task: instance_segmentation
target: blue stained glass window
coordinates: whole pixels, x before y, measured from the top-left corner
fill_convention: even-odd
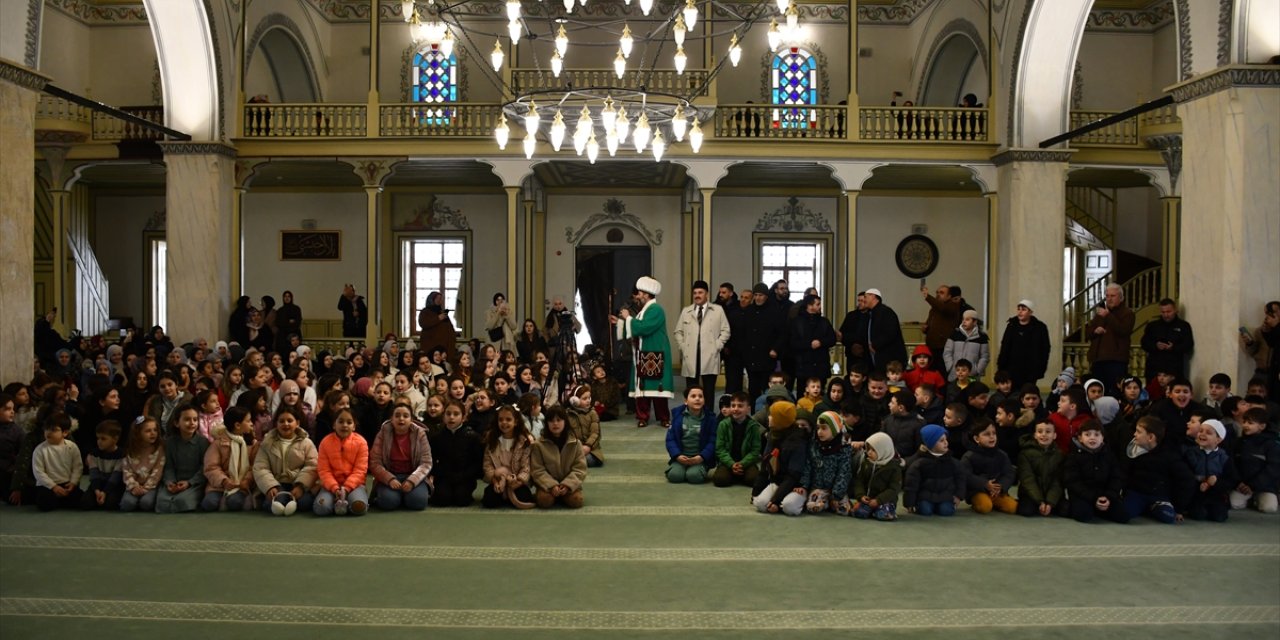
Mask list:
[[[428,45],[414,55],[411,73],[414,79],[412,91],[412,101],[423,103],[452,103],[458,100],[456,79],[457,57],[453,54],[447,57],[434,45]],[[443,108],[436,108],[418,111],[418,118],[424,124],[446,126],[450,124],[453,113],[453,109]]]
[[[771,102],[778,107],[773,110],[773,126],[777,128],[808,128],[816,125],[817,114],[812,110],[801,107],[818,104],[818,95],[816,58],[807,51],[796,47],[787,47],[778,52],[773,59],[771,67]]]

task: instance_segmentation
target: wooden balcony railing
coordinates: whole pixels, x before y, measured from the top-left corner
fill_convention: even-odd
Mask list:
[[[1170,128],[1179,129],[1181,124],[1174,105],[1167,105],[1114,124],[1081,135],[1071,140],[1071,146],[1092,147],[1118,147],[1145,148],[1143,137],[1157,133],[1168,133]],[[1120,112],[1114,111],[1084,110],[1071,110],[1070,115],[1070,128],[1075,129]]]
[[[780,139],[845,139],[847,107],[842,105],[818,105],[810,107],[779,107],[771,105],[749,104],[721,104],[716,107],[714,135],[716,139],[744,139],[757,138]]]
[[[134,123],[125,121],[101,112],[93,112],[93,139],[97,141],[142,140],[164,140],[164,135],[158,131],[152,130]],[[138,106],[136,107],[121,107],[120,110],[157,124],[164,125],[164,110],[162,106]]]
[[[89,124],[92,120],[92,110],[88,108],[58,97],[42,94],[37,104],[36,115],[36,120],[51,120],[74,123]]]
[[[681,75],[672,70],[627,70],[620,80],[611,69],[563,69],[559,78],[555,77],[550,70],[542,69],[516,68],[512,70],[512,83],[516,92],[563,89],[567,86],[578,87],[608,86],[680,95],[685,95],[702,88],[695,96],[706,95],[707,69],[688,69]]]
[[[1063,367],[1072,367],[1078,372],[1090,371],[1090,363],[1088,357],[1089,343],[1071,342],[1062,344]],[[1147,354],[1139,345],[1133,344],[1130,348],[1128,367],[1128,375],[1144,376]]]
[[[308,103],[280,104],[255,103],[244,105],[243,138],[339,138],[364,137],[368,134],[366,121],[368,108],[364,104]]]
[[[859,138],[863,140],[936,143],[945,142],[986,143],[990,141],[989,131],[990,119],[989,112],[986,108],[928,107],[859,107]]]
[[[468,137],[491,138],[502,111],[501,105],[456,103],[435,106],[419,103],[381,104],[379,110],[379,132],[384,137]]]

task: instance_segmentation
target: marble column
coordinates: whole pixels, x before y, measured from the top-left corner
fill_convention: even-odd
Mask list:
[[[856,308],[859,283],[856,276],[857,254],[857,201],[860,191],[850,190],[844,193],[844,207],[846,211],[844,216],[843,235],[844,254],[843,273],[845,278],[844,309],[846,313]],[[835,324],[843,321],[842,315]]]
[[[703,204],[700,219],[700,227],[698,234],[700,245],[698,249],[699,259],[696,271],[697,279],[708,280],[713,292],[718,284],[710,282],[712,267],[712,203],[713,195],[716,189],[712,188],[700,188],[701,198]]]
[[[31,379],[34,350],[34,192],[34,120],[39,93],[50,79],[28,68],[0,58],[0,150],[0,229],[0,291],[4,292],[4,312],[0,315],[0,381],[26,381]]]
[[[1042,384],[1056,376],[1062,365],[1063,252],[1065,233],[1065,188],[1070,150],[1010,149],[992,157],[997,169],[996,227],[1000,230],[991,252],[995,272],[993,297],[995,301],[988,324],[994,361],[1003,329],[1000,319],[1014,314],[1019,300],[1028,299],[1033,302],[1036,317],[1047,325],[1052,346],[1047,367]]]
[[[1196,349],[1191,362],[1191,380],[1198,395],[1207,387],[1208,377],[1223,370],[1235,377],[1237,389],[1243,389],[1253,371],[1253,362],[1238,349],[1237,327],[1258,325],[1265,302],[1280,298],[1280,202],[1276,194],[1276,178],[1280,170],[1280,66],[1225,66],[1171,88],[1182,122],[1182,223],[1179,290],[1185,318],[1196,332]]]
[[[160,142],[166,165],[166,304],[167,322],[166,331],[177,344],[203,337],[211,341],[225,336],[231,305],[228,294],[231,290],[231,223],[234,206],[235,149],[217,142]]]
[[[507,202],[506,229],[507,242],[506,247],[506,281],[505,292],[510,305],[515,306],[518,286],[517,241],[517,233],[518,217],[521,210],[521,186],[506,186]]]
[[[1181,259],[1181,197],[1161,197],[1162,233],[1162,251],[1161,296],[1177,300],[1179,293],[1179,278]]]
[[[365,298],[369,316],[366,326],[366,344],[375,347],[381,343],[382,332],[381,323],[384,316],[396,307],[394,301],[390,301],[386,308],[382,306],[383,296],[378,284],[378,263],[382,236],[379,224],[379,214],[385,180],[390,176],[400,159],[374,158],[342,158],[343,162],[352,165],[354,173],[361,179],[366,196],[366,237],[367,245],[366,280],[363,294]],[[415,336],[419,331],[416,320],[418,309],[404,310],[411,315],[410,325]],[[390,325],[394,332],[399,324],[397,320]]]

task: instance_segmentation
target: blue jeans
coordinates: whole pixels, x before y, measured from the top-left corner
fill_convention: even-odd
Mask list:
[[[131,492],[126,491],[121,500],[120,509],[123,512],[129,512],[137,510],[148,512],[154,511],[157,494],[158,489],[153,489],[140,496],[133,495]]]
[[[1124,498],[1125,509],[1130,516],[1134,517],[1144,515],[1166,524],[1174,524],[1176,520],[1176,510],[1166,497],[1154,496],[1126,490]]]
[[[421,511],[427,508],[429,496],[429,488],[424,480],[415,485],[412,490],[407,493],[391,489],[388,485],[379,483],[375,485],[376,502],[378,507],[385,510],[394,510],[402,507],[407,509]],[[403,482],[408,478],[408,474],[393,474],[396,480]]]
[[[241,511],[245,509],[246,501],[248,497],[248,493],[244,491],[239,491],[228,496],[222,491],[214,491],[206,493],[200,505],[201,510],[207,512],[214,512],[219,511],[224,501],[225,496],[226,511]]]
[[[312,507],[315,496],[304,487],[303,495],[297,501],[297,512],[310,511]],[[280,492],[288,492],[292,490],[294,483],[281,483],[278,487]],[[269,514],[271,514],[271,506],[272,500],[263,499],[261,508]]]
[[[347,500],[349,507],[347,514],[356,516],[363,515],[367,510],[369,499],[368,493],[363,485],[352,490],[347,493]],[[336,494],[322,488],[314,500],[312,511],[318,516],[328,516],[334,513]],[[358,504],[363,504],[362,508],[353,508]]]
[[[947,517],[955,515],[956,510],[954,501],[950,500],[942,502],[919,501],[916,507],[918,515],[927,516],[935,515]]]

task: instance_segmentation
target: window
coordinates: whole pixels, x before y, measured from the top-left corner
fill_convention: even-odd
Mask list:
[[[404,295],[402,304],[407,313],[401,314],[402,319],[401,334],[408,335],[418,332],[417,312],[423,308],[430,293],[440,290],[444,295],[444,307],[450,311],[455,328],[459,330],[464,326],[461,318],[457,315],[459,292],[461,287],[465,253],[465,241],[460,238],[414,238],[402,240],[402,248]]]
[[[773,111],[772,120],[774,128],[809,128],[816,125],[817,114],[814,110],[801,107],[818,104],[817,67],[817,60],[811,53],[798,47],[786,47],[774,56],[771,67],[771,103],[776,106]]]
[[[458,70],[456,53],[446,57],[439,49],[439,45],[430,45],[418,51],[413,58],[413,64],[410,70],[412,83],[412,101],[418,103],[453,103],[458,101],[457,84],[457,74]],[[439,125],[449,125],[453,114],[453,109],[428,109],[418,112],[418,117],[422,124]]]
[[[167,263],[167,241],[162,237],[151,237],[148,243],[149,247],[150,263],[149,273],[150,285],[151,313],[153,324],[167,328],[167,294],[166,289],[167,281],[166,277]]]
[[[809,241],[765,241],[760,244],[760,253],[761,281],[771,286],[775,282],[780,279],[786,280],[789,286],[789,295],[791,300],[798,302],[803,298],[805,289],[815,287],[821,292],[824,284],[822,271],[824,247],[824,243]]]

